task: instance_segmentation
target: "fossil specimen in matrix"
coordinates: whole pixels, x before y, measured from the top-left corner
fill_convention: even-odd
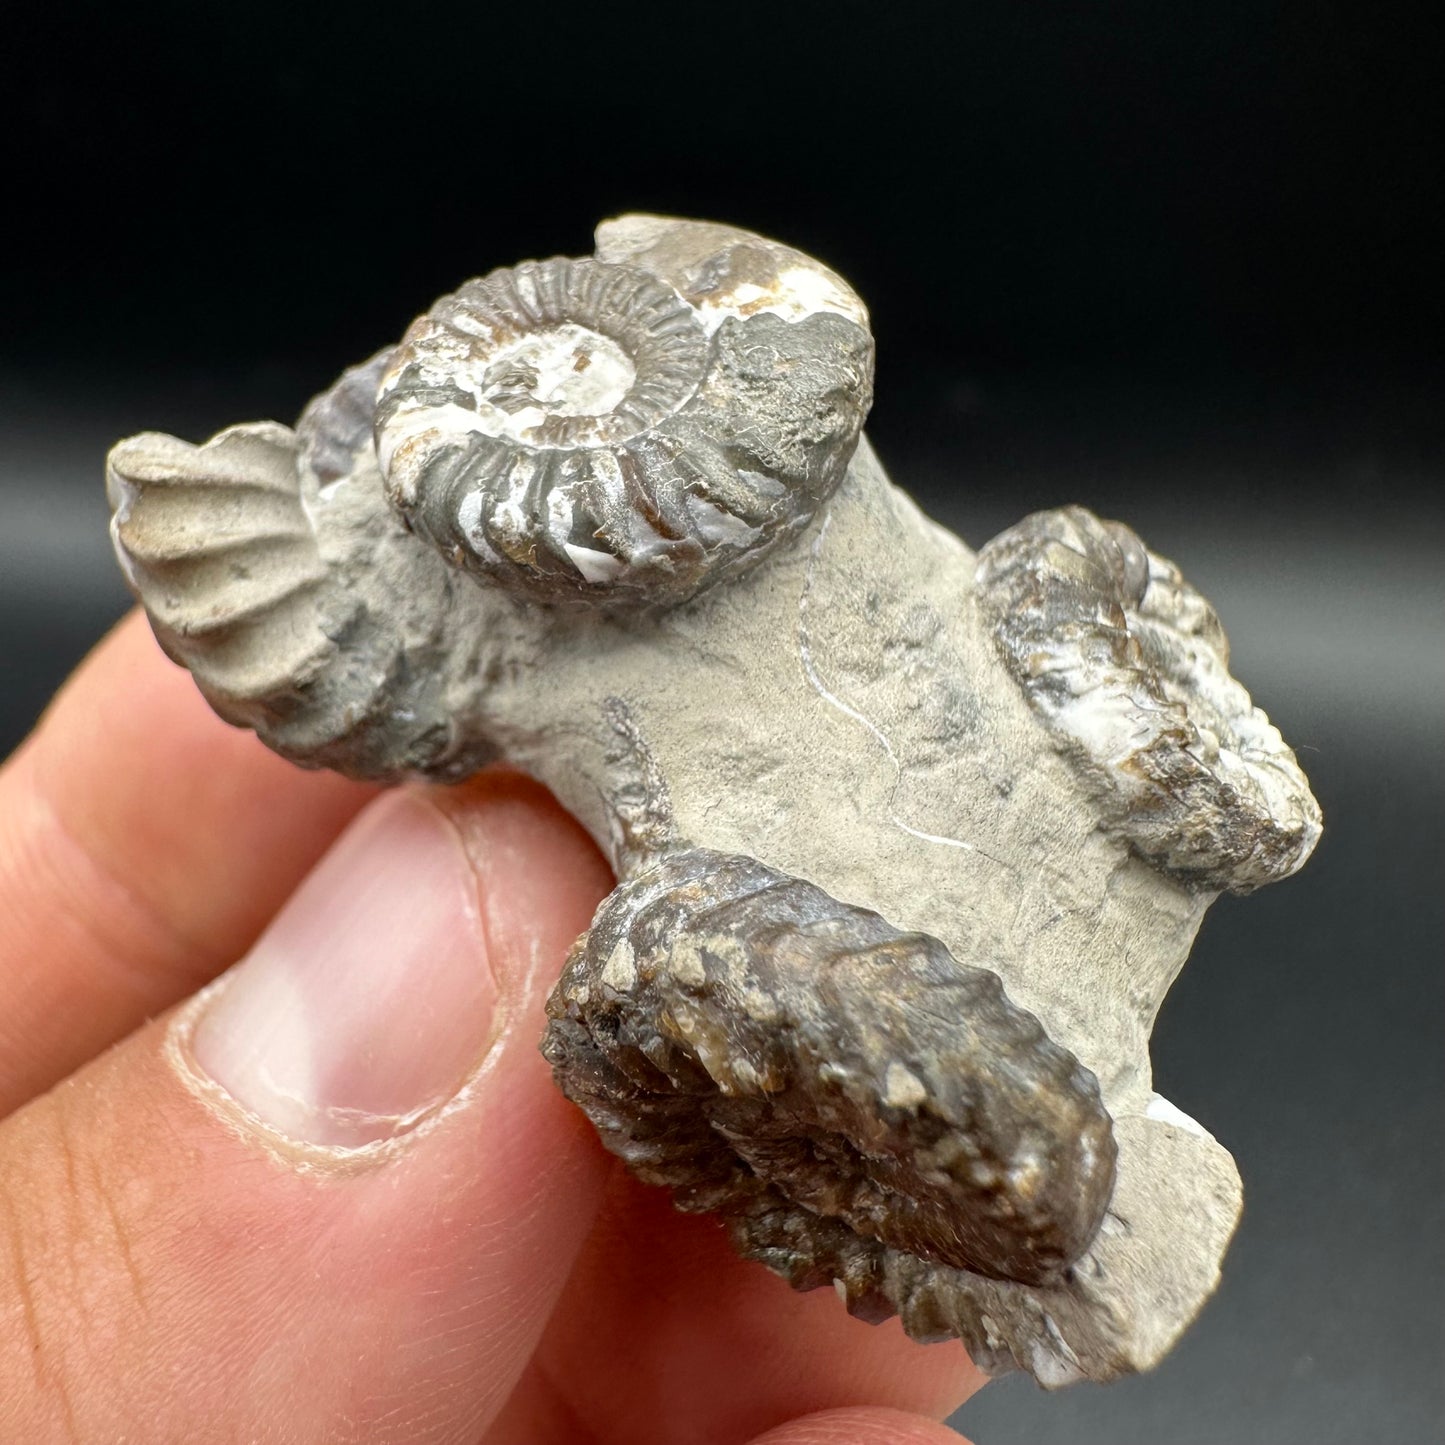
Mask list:
[[[563,969],[542,1046],[560,1084],[639,1177],[670,1188],[678,1207],[721,1214],[738,1248],[802,1288],[833,1285],[851,1311],[872,1321],[896,1314],[918,1339],[960,1338],[985,1369],[1025,1368],[1048,1386],[1146,1368],[1161,1357],[1209,1296],[1241,1203],[1233,1160],[1200,1125],[1152,1091],[1147,1040],[1157,1008],[1219,890],[1249,891],[1299,868],[1319,836],[1320,814],[1291,752],[1228,671],[1225,637],[1209,604],[1126,527],[1076,507],[1031,516],[974,554],[892,487],[860,430],[871,402],[873,351],[865,306],[840,277],[802,253],[729,226],[633,215],[601,225],[594,258],[526,263],[465,284],[306,408],[297,425],[242,424],[198,446],[150,433],[117,444],[107,469],[117,552],[161,642],[221,714],[298,762],[372,779],[458,780],[500,757],[547,783],[607,851],[620,880]]]

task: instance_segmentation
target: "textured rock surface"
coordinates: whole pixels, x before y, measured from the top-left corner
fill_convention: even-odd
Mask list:
[[[296,761],[384,779],[460,777],[500,755],[546,782],[608,851],[621,880],[558,985],[546,1047],[561,1082],[641,1175],[671,1185],[682,1208],[720,1208],[740,1248],[804,1288],[830,1284],[866,1319],[896,1312],[919,1339],[959,1336],[987,1368],[1025,1367],[1048,1385],[1149,1367],[1208,1298],[1240,1206],[1239,1178],[1225,1149],[1151,1089],[1147,1041],[1156,1011],[1218,889],[1248,890],[1299,867],[1319,834],[1319,814],[1290,752],[1227,672],[1223,635],[1208,605],[1127,530],[1074,507],[1028,519],[975,556],[892,487],[858,428],[868,403],[871,351],[862,304],[835,275],[798,253],[726,227],[634,216],[599,228],[597,263],[646,273],[632,298],[683,336],[667,361],[701,366],[698,385],[629,401],[629,330],[557,290],[530,337],[486,323],[472,391],[413,365],[434,320],[342,378],[291,430],[268,423],[231,429],[201,448],[150,434],[119,444],[108,469],[118,552],[162,642],[223,714]],[[627,453],[647,485],[611,490]],[[445,344],[446,364],[466,378],[469,351]],[[687,440],[706,393],[707,441]]]

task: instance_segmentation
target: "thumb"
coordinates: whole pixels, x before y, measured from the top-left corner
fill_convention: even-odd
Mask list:
[[[0,1439],[34,1442],[253,1440],[423,1445],[476,1438],[519,1377],[596,1210],[606,1164],[578,1118],[558,1094],[538,1053],[542,998],[609,879],[592,845],[539,788],[509,775],[491,775],[459,795],[392,794],[371,805],[306,881],[247,958],[169,1020],[154,1023],[0,1125]]]

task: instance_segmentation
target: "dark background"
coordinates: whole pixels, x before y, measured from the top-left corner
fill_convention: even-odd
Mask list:
[[[235,419],[293,418],[307,398],[466,276],[529,256],[587,253],[594,220],[630,208],[727,219],[795,243],[835,265],[871,304],[879,346],[879,397],[870,430],[894,477],[975,545],[1031,509],[1075,500],[1129,520],[1212,596],[1233,636],[1236,670],[1298,749],[1327,812],[1327,837],[1300,879],[1213,911],[1156,1033],[1157,1085],[1234,1149],[1246,1182],[1247,1210],[1217,1299],[1152,1376],[1048,1397],[1017,1377],[987,1390],[954,1422],[982,1445],[1051,1441],[1421,1445],[1442,1439],[1442,1106],[1445,1102],[1442,877],[1445,561],[1441,52],[1432,3],[842,3],[575,6],[525,5],[9,7],[0,19],[6,263],[0,341],[0,752],[20,739],[55,685],[126,603],[106,542],[100,463],[115,436],[153,427],[196,439]]]

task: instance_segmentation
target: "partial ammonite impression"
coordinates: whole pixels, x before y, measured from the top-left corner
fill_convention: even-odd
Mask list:
[[[377,451],[389,498],[411,526],[458,566],[543,599],[598,605],[672,604],[761,557],[784,536],[807,524],[844,475],[871,400],[872,345],[862,304],[833,273],[799,253],[727,227],[681,226],[692,235],[649,247],[648,217],[604,227],[604,247],[615,259],[556,259],[497,270],[442,299],[410,328],[381,380],[375,423]]]

